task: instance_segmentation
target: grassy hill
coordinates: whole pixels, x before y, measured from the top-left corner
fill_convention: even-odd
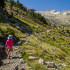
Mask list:
[[[5,42],[7,38],[8,35],[11,34],[13,35],[15,43],[18,41],[20,41],[21,45],[20,49],[24,49],[23,50],[22,56],[27,63],[31,68],[31,69],[36,70],[48,70],[47,66],[43,65],[38,62],[40,58],[44,59],[44,61],[47,61],[56,63],[57,67],[57,69],[64,70],[69,70],[70,68],[70,27],[62,26],[56,27],[52,27],[48,25],[39,19],[37,18],[33,19],[35,18],[33,17],[29,14],[27,14],[28,12],[21,9],[15,6],[13,6],[12,11],[9,7],[9,3],[7,3],[6,8],[6,12],[0,11],[1,12],[0,17],[0,40],[1,38],[0,42]],[[30,61],[29,56],[33,56],[37,58],[35,60],[31,60]],[[11,11],[13,12],[13,17],[11,12]],[[64,64],[67,66],[62,65]]]

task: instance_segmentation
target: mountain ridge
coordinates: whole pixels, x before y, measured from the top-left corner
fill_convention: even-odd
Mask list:
[[[70,14],[70,10],[65,10],[61,11],[55,10],[47,10],[43,11],[36,11],[39,12],[43,12],[41,13],[45,12],[48,13],[48,12],[52,14],[62,14],[63,15]]]
[[[46,19],[47,22],[48,20],[48,25],[55,26],[59,26],[63,25],[66,26],[70,26],[70,9],[69,11],[65,10],[67,11],[61,11],[53,10],[50,10],[46,11],[36,11],[36,13],[38,13],[45,17]]]

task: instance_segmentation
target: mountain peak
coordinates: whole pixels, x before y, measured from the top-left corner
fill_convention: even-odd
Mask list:
[[[43,14],[48,14],[48,13],[57,15],[61,14],[59,15],[65,15],[70,14],[70,10],[65,10],[61,11],[55,10],[48,10],[44,11],[37,11],[39,14],[39,12]]]

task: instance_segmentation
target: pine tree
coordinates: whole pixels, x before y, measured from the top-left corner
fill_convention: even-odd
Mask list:
[[[7,0],[3,0],[6,2],[7,2]]]
[[[19,8],[19,0],[17,0],[17,5]]]
[[[10,0],[10,9],[12,9],[13,4],[13,0]]]
[[[5,1],[4,0],[0,0],[0,8],[4,8],[5,6]]]

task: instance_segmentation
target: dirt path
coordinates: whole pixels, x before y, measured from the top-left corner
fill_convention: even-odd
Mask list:
[[[22,59],[20,52],[19,54],[18,50],[19,52],[18,47],[20,46],[13,46],[14,51],[13,52],[13,58],[9,59],[5,59],[1,61],[3,61],[3,64],[0,68],[0,70],[26,70],[30,67],[26,64],[28,63],[24,63],[26,62]]]

